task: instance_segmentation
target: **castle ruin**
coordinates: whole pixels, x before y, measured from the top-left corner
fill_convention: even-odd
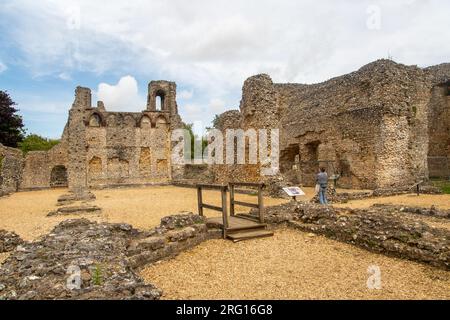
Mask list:
[[[264,74],[251,77],[245,81],[239,110],[225,112],[218,119],[220,129],[275,128],[280,129],[280,173],[285,180],[295,184],[314,185],[319,166],[325,167],[329,173],[339,177],[339,185],[346,188],[363,189],[400,188],[433,177],[449,177],[450,135],[450,63],[423,69],[413,66],[401,65],[389,60],[379,60],[365,66],[355,72],[314,85],[273,83],[270,76]],[[216,179],[224,182],[231,175],[246,176],[247,180],[261,180],[258,165],[248,168],[238,166],[232,168],[221,166],[216,167]]]
[[[228,111],[219,116],[217,123],[218,129],[280,129],[280,178],[293,184],[313,185],[318,166],[325,166],[331,174],[339,176],[339,186],[357,189],[399,188],[433,176],[448,177],[450,153],[450,63],[422,69],[415,66],[407,66],[388,60],[379,60],[365,66],[355,72],[314,85],[273,83],[270,77],[264,74],[251,77],[244,82],[240,110]],[[175,182],[187,177],[191,171],[184,167],[171,163],[171,131],[183,127],[176,100],[176,84],[168,81],[151,81],[148,87],[147,108],[141,112],[109,112],[100,100],[93,108],[90,89],[78,86],[60,144],[48,151],[29,152],[25,157],[17,150],[0,146],[1,174],[0,185],[1,194],[22,190],[67,186],[74,192],[90,187],[94,188],[127,185],[143,185]],[[236,180],[253,182],[268,179],[260,175],[261,163],[254,165],[212,165],[206,170],[196,170],[196,180],[208,179],[222,183]]]

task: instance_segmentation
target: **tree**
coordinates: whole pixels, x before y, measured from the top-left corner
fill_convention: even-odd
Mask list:
[[[194,159],[195,156],[194,151],[194,147],[195,143],[200,141],[201,138],[202,155],[204,151],[208,144],[206,137],[200,137],[193,132],[193,124],[184,124],[184,129],[188,131],[190,136],[190,146],[187,144],[189,143],[186,139],[185,144],[185,150],[190,150],[190,159]],[[185,156],[188,157],[188,155]]]
[[[214,119],[212,121],[213,128],[218,128],[220,118],[218,114],[215,114]]]
[[[61,140],[49,139],[40,136],[36,134],[30,134],[25,137],[22,142],[19,143],[19,148],[25,153],[29,152],[30,151],[46,151],[50,149],[54,146],[58,144]]]
[[[0,143],[6,146],[13,147],[17,147],[18,143],[22,141],[25,133],[23,121],[21,115],[16,114],[19,110],[13,107],[17,104],[10,98],[8,93],[0,90]]]

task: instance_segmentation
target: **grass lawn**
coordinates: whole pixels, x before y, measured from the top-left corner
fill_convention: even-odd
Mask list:
[[[450,194],[450,180],[432,180],[433,185],[440,188],[445,194]]]

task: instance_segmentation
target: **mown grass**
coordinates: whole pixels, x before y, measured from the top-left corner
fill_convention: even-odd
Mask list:
[[[441,189],[443,193],[448,194],[450,194],[450,180],[432,180],[433,185]]]

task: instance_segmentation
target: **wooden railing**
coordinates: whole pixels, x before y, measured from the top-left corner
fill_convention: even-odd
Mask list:
[[[202,184],[197,184],[198,206],[198,212],[200,216],[203,216],[203,208],[212,210],[222,212],[223,220],[223,235],[226,239],[226,231],[229,226],[228,219],[227,200],[227,196],[228,186],[224,185]],[[211,190],[217,190],[221,192],[221,207],[209,204],[203,203],[203,196],[202,192],[204,189]]]
[[[228,218],[227,199],[227,193],[230,189],[230,216],[235,217],[235,205],[238,205],[258,209],[258,219],[260,223],[264,223],[264,208],[262,191],[264,187],[264,183],[242,183],[234,182],[229,184],[229,186],[225,185],[209,184],[196,184],[198,200],[198,215],[204,216],[203,209],[208,209],[221,212],[223,221],[223,237],[227,238],[227,231],[230,227]],[[256,204],[242,201],[235,200],[235,193],[242,194],[247,193],[234,188],[239,187],[250,187],[257,188],[257,195],[258,201]],[[203,190],[216,190],[221,192],[221,206],[209,204],[203,202]]]
[[[258,217],[260,223],[264,223],[264,211],[263,196],[262,191],[264,187],[264,183],[245,183],[233,182],[229,183],[230,191],[230,216],[235,216],[235,205],[238,205],[258,209]],[[236,186],[249,187],[257,187],[258,196],[258,202],[257,204],[240,201],[235,200],[235,193],[245,193],[235,189]]]

